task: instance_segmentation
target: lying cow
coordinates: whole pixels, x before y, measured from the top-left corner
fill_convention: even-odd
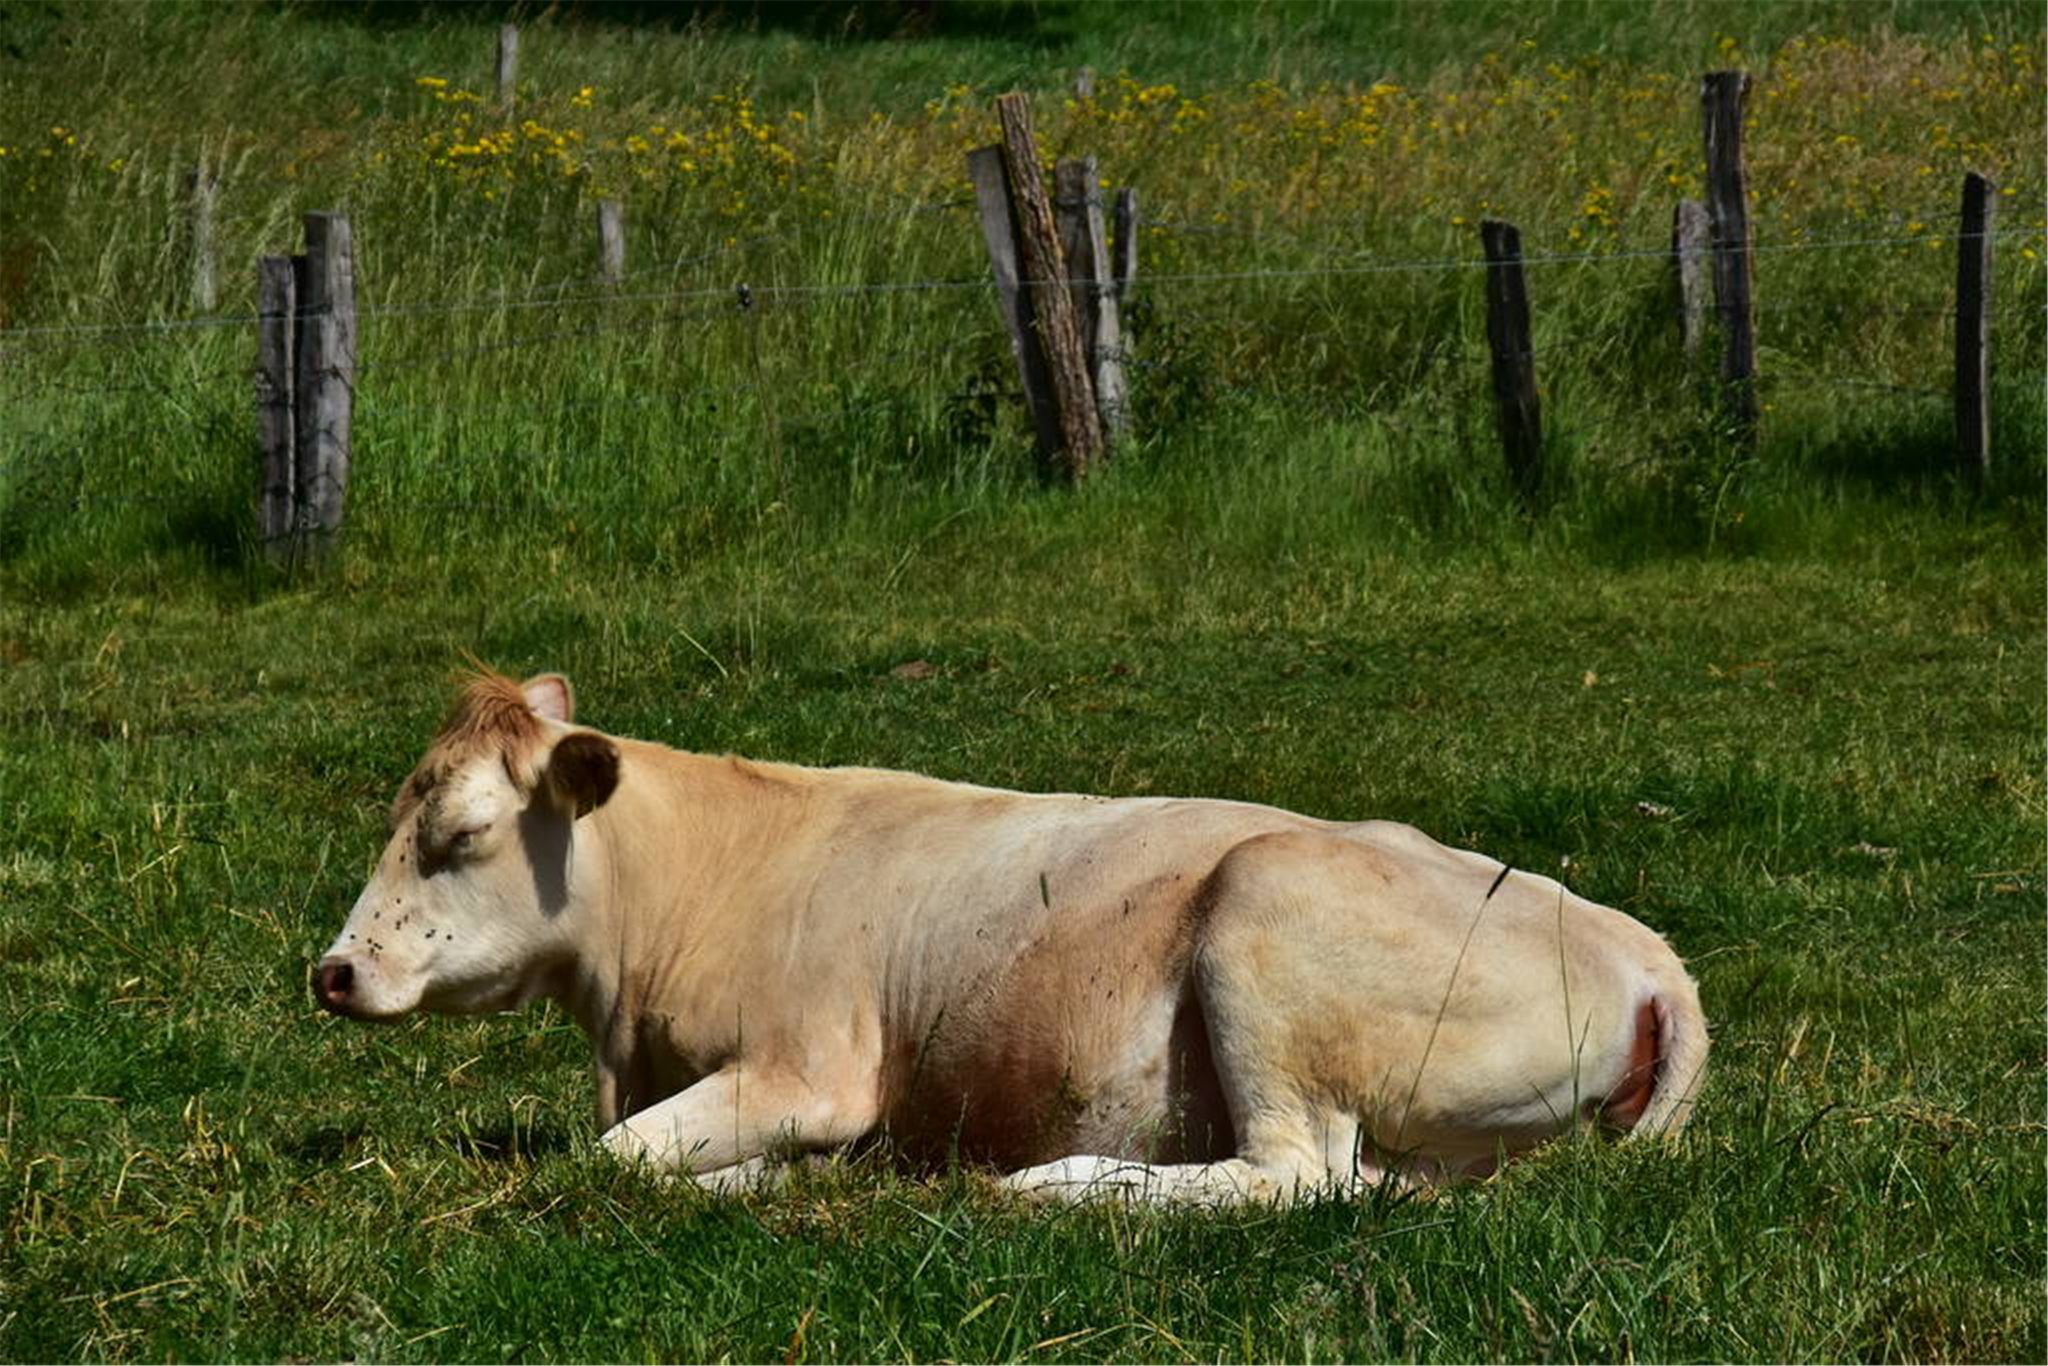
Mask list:
[[[768,1157],[837,1148],[877,1134],[910,1158],[994,1163],[1014,1188],[1064,1198],[1104,1191],[1164,1200],[1268,1199],[1380,1180],[1431,1181],[1487,1174],[1500,1161],[1586,1120],[1617,1130],[1669,1131],[1686,1120],[1709,1046],[1694,985],[1661,938],[1628,916],[1395,823],[1339,824],[1234,801],[1021,794],[866,768],[813,769],[685,753],[576,726],[568,680],[545,674],[523,683],[479,675],[396,798],[382,861],[315,974],[320,1004],[354,1019],[503,1010],[544,995],[562,1001],[593,1040],[605,1144],[721,1186],[755,1175]]]

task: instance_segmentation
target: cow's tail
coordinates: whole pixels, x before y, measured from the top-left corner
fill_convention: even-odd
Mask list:
[[[1601,1107],[1602,1118],[1609,1126],[1642,1135],[1674,1133],[1688,1121],[1703,1079],[1709,1047],[1708,1032],[1694,986],[1680,968],[1637,1006],[1628,1071]]]

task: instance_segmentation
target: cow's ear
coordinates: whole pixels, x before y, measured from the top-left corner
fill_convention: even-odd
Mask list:
[[[620,755],[611,739],[594,732],[580,731],[565,737],[554,746],[547,759],[544,780],[559,804],[579,818],[600,806],[611,796],[618,783]]]
[[[529,679],[521,685],[521,691],[530,709],[543,718],[569,724],[574,722],[574,694],[568,679],[561,674],[547,673]]]

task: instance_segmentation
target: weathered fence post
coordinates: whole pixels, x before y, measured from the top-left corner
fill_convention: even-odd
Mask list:
[[[1050,202],[1041,178],[1028,95],[1013,91],[998,98],[997,109],[1002,129],[1004,160],[1022,255],[1021,269],[1032,294],[1034,319],[1052,381],[1061,439],[1061,459],[1069,478],[1077,482],[1085,478],[1102,454],[1103,439],[1080,331],[1066,284],[1066,275]]]
[[[503,23],[498,32],[496,75],[497,105],[509,115],[515,105],[519,36],[518,26],[511,23]]]
[[[1992,228],[1996,199],[1994,182],[1980,173],[1970,172],[1965,176],[1959,240],[1955,329],[1955,419],[1959,455],[1966,473],[1977,478],[1987,472],[1991,461],[1990,438],[1989,371],[1993,241]]]
[[[219,184],[219,178],[207,169],[202,156],[201,162],[186,178],[190,216],[191,270],[191,306],[198,313],[210,313],[216,308],[218,299],[216,269],[215,226]]]
[[[1709,248],[1710,232],[1706,206],[1698,200],[1680,200],[1674,210],[1672,246],[1674,269],[1679,289],[1679,322],[1682,347],[1688,358],[1696,354],[1705,330],[1706,314],[1706,285],[1703,268]]]
[[[343,525],[350,464],[356,328],[352,240],[349,222],[345,215],[318,212],[305,215],[306,255],[295,259],[296,326],[294,339],[295,457],[295,532],[299,550],[322,553],[336,541]]]
[[[1047,368],[1034,323],[1031,299],[1022,289],[1015,220],[1000,146],[992,146],[968,152],[967,160],[998,298],[998,306],[1011,340],[1028,411],[1032,419],[1040,454],[1050,462],[1060,449],[1059,422]]]
[[[625,271],[625,235],[621,204],[615,200],[601,200],[598,204],[598,229],[602,278],[606,284],[616,286],[622,282]]]
[[[1742,151],[1744,102],[1751,81],[1745,71],[1708,72],[1701,85],[1708,188],[1708,207],[1717,309],[1724,347],[1721,370],[1724,392],[1736,430],[1744,441],[1754,440],[1757,411],[1753,252],[1746,198],[1746,173]]]
[[[1511,483],[1523,503],[1533,502],[1542,478],[1542,441],[1540,407],[1534,371],[1530,316],[1518,229],[1505,221],[1489,219],[1481,223],[1482,242],[1487,264],[1487,328],[1492,357],[1492,374],[1499,429]]]
[[[294,522],[296,472],[294,398],[294,262],[291,256],[264,256],[258,260],[258,332],[257,409],[260,452],[258,481],[257,524],[259,542],[271,558],[286,558]]]
[[[1125,395],[1119,301],[1115,289],[1094,156],[1061,161],[1055,168],[1055,208],[1072,300],[1078,315],[1099,417],[1106,444],[1113,444],[1125,429]]]
[[[1116,294],[1120,304],[1126,301],[1137,272],[1137,246],[1136,235],[1138,215],[1136,191],[1130,187],[1118,190],[1113,211],[1114,253],[1113,275]]]

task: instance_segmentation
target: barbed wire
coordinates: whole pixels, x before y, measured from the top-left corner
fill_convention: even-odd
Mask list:
[[[152,333],[253,325],[263,320],[263,315],[212,315],[193,319],[117,323],[8,327],[0,330],[0,343],[18,337],[31,337],[117,333]]]
[[[445,401],[419,403],[359,396],[354,409],[360,415],[375,416],[443,411],[458,406],[465,412],[480,413],[520,412],[572,412],[580,410],[643,407],[683,407],[707,398],[756,390],[761,387],[757,382],[723,386],[668,391],[634,397],[615,397],[580,399],[535,399],[477,403]]]
[[[725,305],[649,318],[643,317],[611,322],[592,321],[572,328],[527,334],[514,338],[359,364],[358,373],[499,353],[553,341],[581,339],[623,332],[643,333],[656,324],[714,321],[733,322],[773,315],[775,305],[785,302],[819,301],[833,297],[868,302],[902,290],[891,288],[863,288],[763,286],[742,285],[691,291],[665,297],[696,299],[719,297],[728,301]],[[986,282],[975,282],[975,289],[993,288]]]
[[[173,384],[153,377],[128,383],[74,382],[49,378],[41,378],[36,386],[39,390],[85,395],[101,395],[121,393],[152,392],[169,396],[173,391]],[[236,379],[246,380],[254,370],[254,362],[244,362],[192,375],[182,375],[177,378],[176,387],[180,391]]]
[[[1824,376],[1810,372],[1774,370],[1756,376],[1757,382],[1765,388],[1800,386],[1886,392],[1921,398],[1947,400],[1954,397],[1950,390],[1908,385],[1872,378],[1848,376]]]
[[[357,310],[359,318],[373,318],[685,301],[730,295],[732,284],[643,292],[606,287],[583,294],[543,298],[488,295],[453,301],[367,305]],[[1356,260],[1344,263],[1231,271],[1149,273],[1139,276],[1144,284],[1194,284],[1397,273],[1463,272],[1490,268],[1485,259],[1462,256]],[[252,326],[265,320],[261,314],[239,314],[175,320],[37,326],[0,329],[0,346],[12,346],[18,339],[82,338],[126,334],[159,334],[218,328]],[[889,293],[992,289],[991,279],[977,277],[820,284],[764,284],[750,287],[756,298],[847,297]],[[1940,243],[1947,240],[1924,233],[1755,243],[1755,254],[1790,254]],[[1586,252],[1527,253],[1520,259],[1524,266],[1605,265],[1629,261],[1668,260],[1675,254],[1668,244],[1652,247]],[[2048,238],[2048,227],[2005,227],[1986,234],[1996,240]],[[1108,284],[1095,281],[1053,281],[1022,280],[1019,287],[1034,288],[1057,284]]]
[[[886,220],[906,220],[923,215],[949,211],[974,201],[970,199],[912,204],[904,208],[833,214],[831,219],[801,220],[789,227],[753,234],[663,262],[609,276],[601,269],[577,273],[557,281],[439,304],[430,303],[405,307],[421,311],[475,311],[501,302],[507,306],[540,307],[563,302],[562,291],[594,288],[601,292],[582,297],[600,301],[624,282],[681,271],[766,246],[799,241],[807,233],[820,228],[834,228]]]
[[[417,367],[447,360],[457,360],[497,354],[558,341],[577,340],[627,331],[644,332],[651,322],[647,318],[608,323],[594,321],[574,328],[559,329],[410,356],[401,355],[373,361],[359,361],[355,368],[358,376]],[[673,322],[689,322],[738,316],[734,308],[700,310],[672,316],[667,320]]]
[[[372,324],[479,311],[718,300],[709,306],[585,324],[357,365],[359,376],[406,375],[432,365],[652,328],[758,321],[779,311],[912,294],[988,294],[994,282],[979,278],[709,286],[644,293],[608,287],[583,298],[485,298],[444,305],[403,305],[363,310]],[[1326,415],[1368,419],[1404,430],[1457,432],[1460,442],[1475,440],[1473,417],[1486,401],[1478,370],[1492,360],[1491,352],[1456,343],[1447,337],[1408,360],[1403,371],[1436,408],[1425,420],[1390,417],[1375,404],[1386,382],[1344,390],[1325,375],[1292,373],[1283,365],[1263,365],[1244,375],[1208,357],[1146,355],[1127,345],[1120,354],[1141,400],[1161,382],[1191,381],[1205,393],[1287,397]],[[363,396],[357,410],[367,417],[434,411],[568,413],[586,409],[710,406],[743,395],[762,395],[762,419],[794,427],[931,404],[951,406],[1016,396],[1009,388],[899,389],[795,407],[764,401],[779,389],[760,378],[748,383],[576,399],[410,402]],[[26,508],[171,504],[204,495],[208,486],[195,479],[182,491],[88,493],[90,456],[111,446],[161,439],[160,428],[82,432],[69,424],[13,434],[14,457],[0,462],[0,515]],[[14,357],[66,346],[115,347],[261,322],[258,316],[222,315],[196,319],[13,329],[0,335]],[[1141,275],[1135,283],[1131,316],[1142,320],[1147,290],[1168,286],[1486,269],[1484,260],[1440,257],[1389,261],[1366,259],[1319,267]],[[1789,300],[1758,303],[1759,314],[1821,314],[1844,318],[1949,318],[1956,310],[1944,301]],[[1772,369],[1757,379],[1766,391],[1829,388],[1931,401],[1949,398],[1947,391],[1872,378]],[[1349,345],[1352,332],[1340,326],[1312,332],[1235,314],[1191,312],[1175,307],[1167,320],[1197,336],[1209,328],[1287,337],[1305,345]],[[152,394],[170,398],[177,390],[249,377],[253,367],[238,364],[171,379],[155,376],[109,385],[45,379],[40,386],[64,394]],[[465,462],[534,464],[632,460],[639,452],[623,445],[580,449],[507,449],[464,457]],[[1758,246],[1758,255],[1922,245],[1944,240],[1919,234],[1817,239]],[[1552,429],[1575,434],[1642,433],[1641,414],[1577,407]],[[1591,265],[1673,258],[1670,248],[1525,255],[1523,265]],[[1532,349],[1537,358],[1623,349],[1627,338],[1613,330],[1546,338]],[[888,351],[859,354],[858,362],[868,374],[908,358],[932,360],[952,353],[925,340]],[[1995,229],[1993,238],[2034,240],[2048,235],[2041,227]],[[1994,305],[2000,314],[2038,308],[2007,296]],[[531,508],[516,503],[450,503],[448,507]],[[1628,287],[1637,292],[1669,290],[1667,279]],[[647,510],[644,497],[629,495],[610,502]],[[741,243],[690,260],[695,263],[733,254]],[[1349,321],[1359,311],[1348,303],[1332,317]],[[949,211],[968,201],[926,206],[926,211]],[[549,499],[547,507],[593,507]],[[675,262],[637,275],[684,268]],[[786,240],[802,229],[751,243]]]

